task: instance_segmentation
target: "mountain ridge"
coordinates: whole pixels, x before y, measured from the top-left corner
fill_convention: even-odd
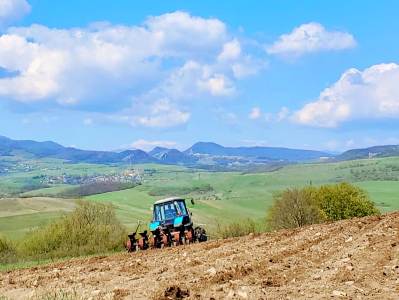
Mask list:
[[[338,160],[349,160],[367,158],[380,157],[399,156],[399,145],[382,145],[380,146],[375,146],[364,148],[353,149],[346,151],[342,153],[336,157]]]
[[[349,160],[376,157],[399,156],[399,145],[383,145],[349,150],[337,155],[332,154],[324,151],[299,149],[282,147],[245,146],[235,147],[226,147],[213,142],[197,142],[187,149],[183,151],[162,147],[156,147],[148,152],[138,149],[126,150],[118,152],[112,151],[84,150],[72,147],[67,147],[52,141],[14,140],[4,136],[0,136],[0,155],[12,155],[19,151],[38,158],[51,158],[62,159],[74,163],[82,162],[89,163],[109,164],[118,163],[128,163],[132,164],[143,163],[156,163],[177,165],[198,166],[211,165],[215,166],[248,165],[255,165],[282,162],[288,163],[305,162],[326,160],[331,161]]]
[[[184,151],[185,153],[198,154],[203,154],[227,156],[261,157],[264,157],[273,160],[289,160],[294,156],[296,156],[296,160],[308,160],[317,159],[321,157],[330,157],[334,156],[326,152],[314,150],[308,150],[291,148],[281,147],[270,147],[258,146],[246,147],[242,146],[236,147],[225,147],[220,145],[213,142],[197,142],[192,146],[188,149]]]

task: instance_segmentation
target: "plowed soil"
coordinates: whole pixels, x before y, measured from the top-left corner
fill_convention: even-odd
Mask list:
[[[0,273],[0,295],[12,299],[55,299],[232,299],[329,299],[333,298],[352,299],[399,299],[399,212],[376,217],[369,217],[270,233],[216,241],[180,247],[84,259],[76,259],[46,266]]]

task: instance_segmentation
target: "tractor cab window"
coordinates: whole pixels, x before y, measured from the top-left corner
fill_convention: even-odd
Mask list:
[[[186,204],[182,201],[175,201],[175,204],[178,210],[180,216],[181,215],[187,215],[187,211],[185,205]]]
[[[157,221],[161,221],[166,220],[173,219],[176,217],[177,213],[176,208],[173,202],[169,202],[171,203],[166,203],[160,204],[155,206],[154,211],[154,220]]]
[[[161,205],[156,205],[154,208],[154,221],[160,221],[164,219],[164,212]]]
[[[173,219],[177,217],[177,216],[188,215],[187,210],[184,201],[172,201],[174,202],[169,202],[155,205],[153,214],[154,220],[155,221],[160,221]]]
[[[163,205],[163,206],[165,213],[165,219],[173,219],[175,218],[177,214],[175,205],[173,204],[175,203],[167,203]]]

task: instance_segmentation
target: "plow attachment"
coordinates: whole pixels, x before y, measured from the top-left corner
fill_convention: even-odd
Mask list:
[[[149,234],[145,231],[140,233],[133,233],[128,235],[128,239],[125,246],[128,252],[132,252],[150,249],[162,248],[182,245],[186,245],[197,242],[203,242],[207,241],[207,237],[205,229],[199,227],[194,228],[196,229],[189,229],[182,232],[180,231],[176,231],[170,232],[166,230],[158,229],[154,232]]]

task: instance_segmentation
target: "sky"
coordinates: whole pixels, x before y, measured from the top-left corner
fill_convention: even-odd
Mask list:
[[[280,1],[235,1],[153,0],[141,1],[119,0],[54,1],[46,0],[0,0],[0,134],[15,139],[52,140],[64,145],[87,149],[110,150],[133,148],[149,150],[156,146],[184,149],[199,141],[211,141],[228,146],[278,146],[339,152],[347,149],[386,144],[399,144],[399,76],[398,1]]]

